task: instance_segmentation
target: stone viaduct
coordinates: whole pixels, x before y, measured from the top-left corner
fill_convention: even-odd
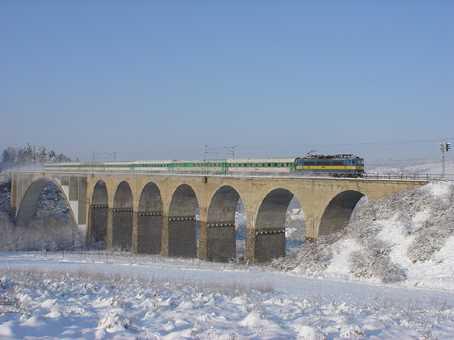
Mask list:
[[[285,223],[287,207],[294,196],[298,200],[304,213],[306,239],[314,239],[341,229],[346,226],[355,206],[364,195],[371,201],[426,184],[426,181],[321,178],[301,177],[242,177],[190,175],[169,175],[122,173],[92,173],[16,172],[12,174],[11,205],[15,212],[17,225],[27,226],[34,215],[41,190],[51,182],[65,193],[74,218],[74,223],[86,226],[87,243],[104,242],[106,248],[128,250],[138,253],[159,254],[166,256],[195,257],[212,261],[226,261],[236,257],[235,212],[239,199],[244,204],[247,223],[246,249],[245,258],[251,262],[262,262],[285,255]]]

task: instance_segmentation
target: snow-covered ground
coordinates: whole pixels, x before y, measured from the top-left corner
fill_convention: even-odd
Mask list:
[[[288,273],[267,270],[263,267],[213,264],[195,260],[180,260],[149,256],[145,257],[118,254],[4,253],[0,257],[0,338],[44,338],[48,339],[83,338],[179,339],[183,338],[206,339],[300,339],[369,338],[382,339],[429,338],[450,339],[454,333],[454,293],[433,290],[401,288],[343,281],[310,279]]]

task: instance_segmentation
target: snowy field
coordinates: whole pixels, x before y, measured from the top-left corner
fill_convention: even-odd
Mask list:
[[[144,257],[106,253],[101,255],[94,253],[74,254],[2,253],[0,265],[0,338],[58,339],[73,338],[99,339],[103,338],[134,339],[281,339],[390,338],[450,339],[454,333],[454,296],[453,292],[328,280],[318,280],[253,266],[223,265],[193,260],[164,259],[158,256]]]

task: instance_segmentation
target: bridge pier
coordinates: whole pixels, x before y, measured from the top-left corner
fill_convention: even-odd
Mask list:
[[[197,257],[197,248],[196,229],[198,224],[194,215],[190,216],[174,216],[168,218],[168,256],[177,257],[184,257],[193,258]]]
[[[245,258],[248,263],[254,263],[255,261],[255,257],[256,237],[256,229],[254,228],[250,228],[248,227],[246,231],[246,241]]]
[[[104,248],[107,244],[107,240],[108,218],[109,210],[107,204],[91,204],[89,208],[89,230],[87,234],[88,238],[88,242],[91,244],[93,243],[97,244],[101,242],[104,244]]]
[[[152,254],[160,254],[161,250],[161,245],[163,221],[162,211],[140,211],[134,213],[133,236],[133,251],[137,253]]]
[[[160,255],[168,257],[169,255],[169,216],[162,216],[162,220],[161,239],[161,248]]]
[[[276,258],[283,257],[286,255],[286,249],[285,245],[286,241],[285,234],[285,227],[272,229],[266,228],[261,229],[259,228],[255,229],[255,253],[254,262],[266,262]]]
[[[226,222],[212,222],[206,224],[207,228],[207,238],[209,241],[207,245],[207,259],[210,261],[223,262],[227,262],[232,259],[236,259],[236,248],[235,225],[234,221],[230,221]]]
[[[110,211],[112,211],[112,248],[126,251],[130,251],[132,248],[133,217],[133,208],[114,208]]]
[[[207,260],[208,248],[209,241],[208,243],[207,225],[203,214],[200,215],[203,219],[198,221],[199,235],[197,247],[197,256],[198,258],[203,260]]]

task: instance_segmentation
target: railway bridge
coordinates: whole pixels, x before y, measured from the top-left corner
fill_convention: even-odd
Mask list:
[[[236,257],[235,212],[239,199],[243,203],[246,216],[246,243],[245,258],[251,262],[262,262],[285,255],[285,223],[287,207],[294,196],[298,200],[304,213],[306,239],[314,239],[340,230],[347,225],[354,207],[364,195],[370,200],[377,200],[405,190],[414,189],[428,182],[419,180],[349,179],[308,177],[191,175],[138,173],[75,173],[42,171],[44,172],[12,172],[11,204],[16,217],[16,224],[26,227],[35,215],[40,194],[44,187],[51,183],[64,192],[75,224],[86,226],[86,243],[101,242],[108,249],[121,249],[139,253],[160,254],[165,256],[196,257],[212,261],[225,261]]]

